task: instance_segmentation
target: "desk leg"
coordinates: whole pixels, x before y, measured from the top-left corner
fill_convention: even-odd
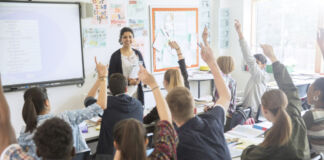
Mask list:
[[[212,98],[214,95],[213,96],[214,93],[214,80],[212,78],[211,83],[211,92]]]
[[[198,80],[198,98],[200,98],[200,80]]]

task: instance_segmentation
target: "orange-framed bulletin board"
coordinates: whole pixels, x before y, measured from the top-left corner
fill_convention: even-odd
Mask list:
[[[187,68],[193,68],[199,66],[199,49],[197,43],[199,42],[198,35],[198,8],[183,8],[179,7],[175,8],[170,8],[152,7],[151,5],[150,10],[151,28],[150,32],[151,36],[152,66],[152,70],[154,73],[166,71],[167,69],[174,68],[178,68],[178,60],[176,51],[168,46],[168,41],[176,41],[181,49],[183,56],[185,57]]]

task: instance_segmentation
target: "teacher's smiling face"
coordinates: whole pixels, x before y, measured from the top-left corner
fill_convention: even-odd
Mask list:
[[[121,41],[123,46],[126,47],[131,46],[133,42],[133,34],[130,32],[124,32],[122,36],[122,37]]]

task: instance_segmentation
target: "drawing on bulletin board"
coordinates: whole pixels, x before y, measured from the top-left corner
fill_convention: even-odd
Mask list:
[[[190,68],[199,67],[199,49],[197,44],[198,42],[198,8],[160,8],[150,7],[151,19],[151,41],[153,48],[152,64],[152,68],[153,72],[159,72],[164,71],[171,68],[178,68],[178,61],[177,54],[175,50],[170,48],[168,44],[169,41],[177,41],[186,60],[187,67]]]
[[[107,24],[108,22],[107,5],[107,0],[92,0],[93,6],[93,15],[94,15],[92,23],[95,24]]]
[[[109,5],[109,9],[108,12],[110,20],[110,25],[114,27],[121,27],[126,25],[126,8],[125,4],[121,3],[122,2],[118,2],[112,3],[112,1]]]
[[[107,37],[106,28],[85,28],[83,31],[83,43],[85,48],[105,47],[106,47],[106,43]]]

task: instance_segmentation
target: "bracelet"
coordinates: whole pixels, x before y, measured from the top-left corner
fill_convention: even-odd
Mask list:
[[[154,90],[159,88],[158,84],[157,86],[152,88],[151,91],[155,91]]]
[[[98,78],[100,81],[103,81],[107,79],[107,77],[106,76],[103,76]]]

